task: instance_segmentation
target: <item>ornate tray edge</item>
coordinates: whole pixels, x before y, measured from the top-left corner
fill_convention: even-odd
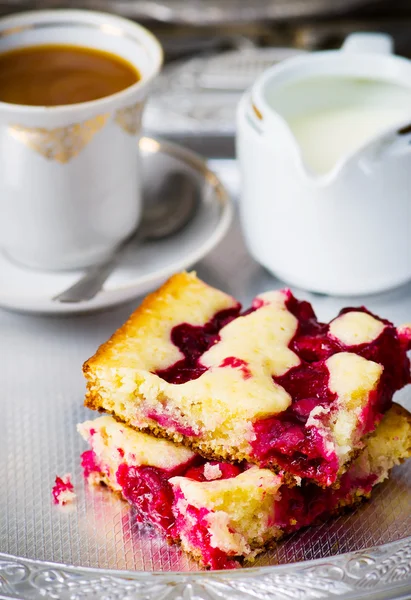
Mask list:
[[[226,572],[167,573],[100,570],[32,560],[0,553],[0,598],[43,598],[53,600],[88,600],[102,598],[106,600],[135,599],[143,598],[147,600],[215,600],[219,599],[236,600],[281,600],[289,598],[300,600],[338,597],[342,599],[364,598],[368,596],[386,598],[406,598],[411,596],[411,536],[399,541],[366,550],[306,562],[272,567],[252,568]]]

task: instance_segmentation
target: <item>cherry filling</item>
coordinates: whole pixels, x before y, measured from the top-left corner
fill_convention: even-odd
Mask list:
[[[151,466],[130,466],[125,463],[121,463],[118,468],[116,474],[117,483],[121,486],[123,496],[136,510],[137,521],[147,521],[156,526],[172,538],[175,520],[172,508],[174,503],[174,495],[173,490],[168,480],[173,477],[180,475],[197,481],[207,481],[204,471],[206,461],[196,454],[194,457],[172,469],[167,470]],[[85,478],[94,473],[106,473],[107,465],[100,464],[93,450],[88,450],[82,454],[82,465]],[[244,470],[242,467],[226,463],[210,462],[213,467],[218,467],[219,473],[218,479],[228,479],[236,476]]]
[[[184,358],[166,369],[156,371],[157,375],[169,383],[181,384],[199,377],[208,369],[200,363],[201,355],[204,353],[220,339],[219,332],[224,326],[239,316],[241,305],[238,304],[236,307],[220,311],[212,319],[202,326],[194,326],[187,323],[183,323],[174,327],[171,332],[171,340],[184,356]]]
[[[96,455],[93,450],[86,450],[81,456],[81,464],[83,469],[84,477],[88,478],[92,473],[98,473],[103,472],[101,468]]]
[[[253,451],[262,466],[274,462],[296,475],[302,477],[314,478],[326,485],[333,481],[338,470],[338,458],[333,454],[326,450],[323,438],[315,427],[306,427],[306,423],[311,412],[317,406],[329,407],[337,396],[331,392],[328,386],[329,374],[327,367],[323,362],[310,364],[303,363],[299,366],[289,370],[285,375],[275,378],[276,382],[284,388],[291,396],[293,401],[289,408],[277,416],[258,421],[253,425],[257,437],[252,443]]]
[[[177,492],[176,497],[177,515],[176,522],[176,526],[180,536],[184,536],[191,546],[199,550],[201,554],[203,562],[213,570],[218,569],[231,569],[239,567],[239,563],[235,560],[229,557],[227,553],[211,545],[211,535],[207,518],[211,512],[205,508],[197,508],[192,505],[187,506],[183,514],[178,509],[178,501],[181,500],[184,502],[184,498],[181,492]]]
[[[248,379],[252,377],[252,373],[248,367],[248,363],[242,359],[235,357],[231,356],[226,358],[221,362],[220,367],[230,367],[234,369],[239,369],[241,372],[244,379]]]
[[[165,412],[156,411],[152,409],[147,412],[146,415],[149,419],[155,420],[159,425],[166,428],[170,428],[179,433],[185,436],[194,437],[198,436],[198,433],[193,428],[184,425],[179,422],[178,419]]]
[[[339,467],[337,456],[326,449],[325,440],[314,426],[306,427],[309,414],[316,406],[327,408],[326,416],[316,416],[325,426],[333,411],[339,408],[333,405],[337,397],[329,389],[329,374],[325,360],[337,352],[348,351],[383,365],[384,369],[378,388],[370,393],[369,400],[361,416],[361,435],[374,429],[384,413],[391,405],[393,393],[410,382],[410,364],[406,352],[410,340],[400,338],[396,329],[390,322],[380,319],[386,326],[378,338],[368,343],[355,346],[347,346],[329,335],[329,324],[319,323],[311,306],[308,302],[296,300],[289,291],[286,303],[287,308],[298,320],[298,330],[288,346],[301,358],[301,365],[291,369],[284,376],[273,378],[292,396],[292,404],[288,409],[279,415],[258,421],[254,425],[256,439],[252,443],[253,452],[261,465],[276,464],[298,476],[316,479],[321,485],[329,485],[335,481]],[[364,307],[343,309],[340,315],[353,310],[369,313]]]
[[[275,508],[275,525],[283,529],[286,534],[310,525],[331,515],[339,506],[344,499],[349,502],[353,493],[359,490],[366,494],[370,492],[378,477],[372,474],[357,478],[347,472],[341,477],[338,489],[330,488],[322,489],[314,484],[307,484],[300,487],[290,488],[284,485],[280,489],[280,498]]]
[[[119,467],[116,474],[117,480],[122,489],[122,493],[125,498],[136,510],[138,520],[141,521],[148,518],[149,522],[163,530],[166,534],[170,534],[175,521],[172,509],[174,498],[173,490],[165,475],[164,471],[154,467],[146,466],[136,467],[127,465],[123,463]]]
[[[339,467],[338,459],[334,452],[327,451],[323,438],[315,427],[305,429],[297,420],[293,421],[294,414],[287,412],[279,418],[271,418],[258,422],[253,426],[258,438],[252,444],[254,454],[259,460],[260,466],[278,465],[296,476],[314,479],[321,485],[329,485],[335,481]]]

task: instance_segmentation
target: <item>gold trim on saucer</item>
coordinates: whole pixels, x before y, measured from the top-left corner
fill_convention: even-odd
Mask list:
[[[140,101],[133,105],[116,111],[114,120],[125,132],[131,135],[136,135],[140,130],[141,126],[142,116],[144,105],[144,101]]]
[[[8,130],[9,134],[27,147],[42,155],[46,159],[64,164],[68,162],[82,151],[92,139],[96,133],[102,129],[107,121],[109,113],[100,115],[83,122],[53,129],[24,127],[20,125],[9,125]]]

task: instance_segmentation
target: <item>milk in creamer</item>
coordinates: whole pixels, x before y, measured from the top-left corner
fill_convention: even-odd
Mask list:
[[[316,174],[323,174],[328,172],[342,159],[382,133],[411,122],[411,88],[384,81],[337,77],[323,77],[311,78],[288,84],[271,94],[270,101],[271,107],[285,118],[301,150],[303,161],[310,171]]]

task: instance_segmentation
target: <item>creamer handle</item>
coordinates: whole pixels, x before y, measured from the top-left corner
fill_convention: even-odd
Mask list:
[[[366,151],[362,154],[361,161],[364,168],[368,169],[375,168],[376,164],[388,158],[394,158],[406,155],[408,160],[411,153],[411,122],[400,129],[398,129],[390,132],[376,139],[372,144],[367,147]]]
[[[342,52],[357,53],[368,53],[389,54],[393,53],[394,46],[393,39],[390,35],[383,33],[361,32],[357,32],[349,35],[345,40],[341,48]]]
[[[389,136],[388,139],[383,146],[381,154],[381,157],[390,156],[409,155],[411,152],[411,122]]]

